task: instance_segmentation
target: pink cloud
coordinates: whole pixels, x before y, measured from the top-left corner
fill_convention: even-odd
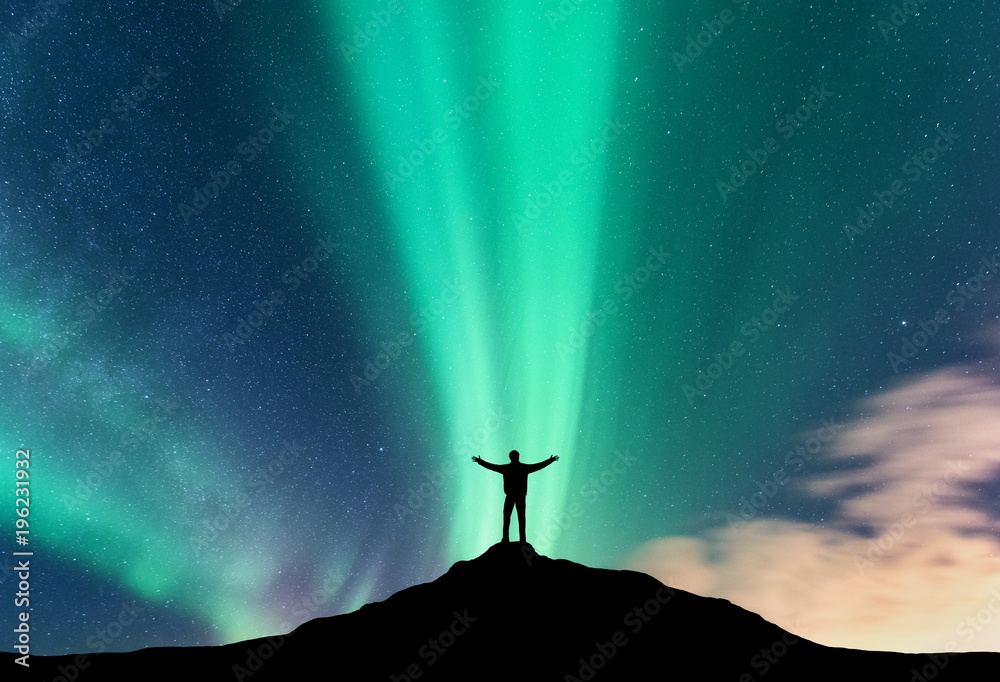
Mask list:
[[[721,528],[702,537],[669,537],[648,542],[631,554],[624,567],[649,573],[674,586],[702,595],[725,598],[809,639],[833,646],[895,651],[1000,650],[1000,524],[986,509],[1000,510],[998,501],[985,498],[984,485],[1000,478],[1000,388],[981,376],[955,367],[919,376],[863,402],[860,412],[866,416],[852,423],[817,456],[817,461],[864,465],[820,475],[803,473],[787,484],[812,497],[836,500],[837,512],[819,525],[756,517],[734,530]],[[875,537],[863,536],[858,528],[870,528]]]

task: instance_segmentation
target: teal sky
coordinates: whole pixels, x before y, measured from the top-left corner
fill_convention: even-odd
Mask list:
[[[895,16],[892,4],[862,11],[832,3],[720,1],[714,3],[510,2],[480,7],[458,2],[182,3],[163,8],[64,5],[39,32],[9,45],[0,62],[6,153],[0,157],[0,370],[8,398],[0,403],[0,441],[12,472],[15,450],[30,448],[40,654],[96,650],[90,635],[134,599],[145,614],[104,647],[219,644],[286,630],[314,616],[350,611],[476,556],[500,539],[504,496],[500,478],[470,462],[475,455],[502,464],[516,448],[524,461],[560,460],[528,480],[528,537],[542,553],[601,567],[639,567],[672,584],[759,610],[748,576],[786,576],[775,602],[793,601],[803,574],[790,578],[780,556],[801,548],[832,545],[848,565],[907,509],[909,486],[931,485],[937,468],[958,456],[975,462],[954,493],[923,516],[871,593],[930,578],[905,562],[943,538],[995,536],[998,443],[973,433],[962,417],[996,403],[995,11],[947,2]],[[885,396],[985,396],[939,421],[915,444],[904,409]],[[984,590],[996,574],[994,545],[952,557],[954,580]],[[831,422],[841,427],[800,468],[786,458]],[[976,603],[976,593],[959,594],[932,616],[949,627]],[[913,650],[945,638],[928,625],[884,646]],[[752,499],[749,535],[719,540]],[[927,480],[905,478],[890,462],[922,462]],[[15,33],[32,6],[17,6],[0,23]],[[922,442],[967,442],[968,450],[953,453],[917,447]],[[761,614],[793,630],[795,609]]]

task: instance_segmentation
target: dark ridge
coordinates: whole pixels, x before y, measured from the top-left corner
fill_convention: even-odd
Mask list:
[[[908,654],[829,648],[794,635],[725,600],[702,597],[666,586],[646,574],[630,571],[597,569],[536,554],[530,544],[501,542],[471,561],[459,561],[437,580],[402,590],[384,601],[365,605],[353,613],[311,620],[288,634],[214,647],[152,648],[131,652],[30,658],[30,670],[14,664],[16,654],[4,653],[6,670],[15,669],[15,678],[59,682],[113,682],[151,679],[261,681],[282,680],[371,680],[405,682],[440,680],[540,680],[569,682],[671,680],[764,682],[828,680],[894,682],[994,679],[1000,664],[1000,653]]]

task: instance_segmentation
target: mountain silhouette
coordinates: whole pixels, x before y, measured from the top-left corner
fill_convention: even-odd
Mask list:
[[[538,555],[528,543],[500,543],[472,561],[460,561],[434,582],[413,586],[352,613],[310,620],[288,634],[213,647],[150,648],[132,652],[31,658],[29,671],[12,663],[17,654],[4,654],[6,669],[15,668],[15,679],[76,682],[110,682],[158,679],[262,681],[281,680],[377,680],[381,682],[425,682],[435,680],[532,680],[560,682],[675,680],[754,682],[837,680],[892,682],[995,679],[1000,665],[1000,653],[907,654],[826,647],[797,636],[725,600],[698,596],[663,584],[648,575],[634,571],[598,569]]]

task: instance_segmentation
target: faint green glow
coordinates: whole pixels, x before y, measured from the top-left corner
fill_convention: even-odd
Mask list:
[[[154,410],[140,398],[107,400],[106,394],[127,395],[123,387],[110,385],[108,378],[79,381],[86,364],[50,364],[42,376],[66,388],[76,408],[54,433],[35,428],[31,444],[31,547],[52,557],[70,557],[98,578],[120,586],[142,604],[174,603],[179,610],[219,627],[219,643],[274,633],[277,625],[260,619],[259,588],[276,569],[264,559],[264,551],[208,552],[198,558],[192,550],[191,537],[206,532],[202,522],[219,514],[220,508],[218,490],[233,482],[219,461],[198,456],[196,478],[162,466],[179,447],[184,453],[198,453],[201,443],[214,442],[210,435],[191,433],[189,443],[173,441],[170,416],[159,422],[153,419]],[[242,528],[223,528],[215,547],[228,547],[245,536],[246,525]],[[44,415],[48,402],[34,398],[27,404],[27,415]],[[280,537],[281,529],[258,524],[252,528],[266,537]],[[0,411],[0,424],[18,424],[10,408]],[[59,453],[74,453],[73,465],[67,467]],[[113,447],[87,450],[90,443],[113,443]],[[15,429],[5,430],[6,442],[16,442]]]

